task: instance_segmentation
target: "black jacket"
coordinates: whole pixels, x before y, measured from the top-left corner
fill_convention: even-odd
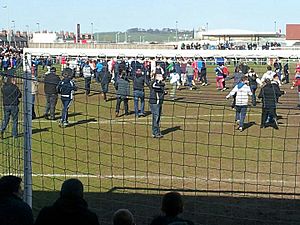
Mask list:
[[[75,225],[81,225],[85,224],[90,225],[100,225],[96,214],[90,211],[87,204],[85,200],[80,198],[73,199],[63,198],[59,198],[52,206],[48,207],[44,207],[40,212],[36,220],[35,225],[68,225],[66,224]]]
[[[140,74],[142,75],[134,74],[136,75],[133,75],[131,79],[133,80],[133,90],[138,90],[143,91],[144,89],[144,87],[145,83],[148,87],[150,85],[148,80],[145,75]]]
[[[9,84],[5,83],[2,88],[3,100],[3,105],[6,106],[15,106],[19,105],[19,98],[23,97],[19,89],[16,85],[11,83]]]
[[[273,84],[269,83],[271,84],[266,84],[260,91],[258,98],[262,98],[262,107],[265,108],[276,108],[276,105],[279,97],[283,94],[280,90],[278,85],[277,84]]]
[[[44,90],[45,94],[57,94],[57,90],[56,88],[60,81],[61,81],[59,77],[54,73],[50,73],[46,75],[44,79]]]
[[[76,85],[74,81],[68,77],[66,78],[65,78],[61,81],[59,83],[56,88],[58,93],[61,94],[61,98],[73,99],[74,91],[78,90],[77,89]]]
[[[165,92],[165,83],[164,83],[160,81],[154,80],[155,81],[151,82],[150,89],[150,94],[149,103],[152,104],[163,104]]]
[[[32,211],[28,204],[24,202],[18,197],[14,195],[10,195],[12,196],[0,196],[0,224],[7,225],[32,225],[33,223],[33,216]]]

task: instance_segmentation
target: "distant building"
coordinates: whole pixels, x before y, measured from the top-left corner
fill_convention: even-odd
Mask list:
[[[286,24],[286,40],[299,40],[300,42],[300,24]]]
[[[51,43],[62,42],[62,40],[59,40],[59,35],[55,33],[34,33],[33,32],[32,37],[30,41],[32,43]]]
[[[275,32],[259,32],[246,30],[230,29],[222,29],[218,30],[214,30],[206,31],[201,30],[201,31],[196,33],[195,35],[195,39],[203,40],[207,40],[222,41],[222,42],[229,41],[234,41],[236,40],[241,41],[258,42],[262,39],[270,38],[274,39],[279,37],[279,34]]]

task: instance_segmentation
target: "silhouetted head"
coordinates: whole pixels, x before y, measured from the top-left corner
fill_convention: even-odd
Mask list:
[[[168,216],[176,216],[179,214],[183,212],[183,203],[182,198],[180,193],[176,192],[169,192],[164,195],[162,201],[162,205],[161,210]]]
[[[120,209],[116,211],[113,216],[113,225],[133,225],[135,224],[133,215],[132,214],[128,209]]]
[[[14,176],[10,175],[6,176],[4,176],[0,178],[0,195],[4,196],[11,195],[13,194],[18,196],[21,197],[21,185],[22,179],[19,177]]]
[[[65,181],[64,182],[62,185],[60,195],[63,198],[83,198],[83,185],[81,181],[77,179],[69,179]]]

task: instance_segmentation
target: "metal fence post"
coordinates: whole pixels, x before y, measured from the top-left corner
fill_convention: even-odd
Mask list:
[[[24,107],[23,113],[24,123],[23,127],[24,131],[24,196],[24,200],[28,205],[32,207],[32,164],[31,153],[32,131],[32,87],[31,64],[31,55],[27,53],[24,55],[23,62],[23,67],[24,73],[23,78],[24,82],[23,101],[23,109]]]

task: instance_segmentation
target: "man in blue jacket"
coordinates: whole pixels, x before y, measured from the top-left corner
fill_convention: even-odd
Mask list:
[[[65,127],[68,125],[68,110],[71,104],[73,99],[74,93],[77,89],[77,88],[74,81],[72,79],[72,74],[71,74],[67,71],[63,71],[63,80],[58,84],[57,89],[59,94],[61,94],[61,99],[63,107],[62,112],[60,124],[60,126],[64,128]]]
[[[145,83],[148,87],[149,85],[149,81],[144,74],[141,69],[137,69],[133,74],[132,78],[133,82],[134,100],[134,106],[135,116],[138,117],[145,116],[145,110],[144,112],[145,104],[145,96],[144,87]],[[139,111],[139,108],[139,99],[141,102],[141,107]]]

